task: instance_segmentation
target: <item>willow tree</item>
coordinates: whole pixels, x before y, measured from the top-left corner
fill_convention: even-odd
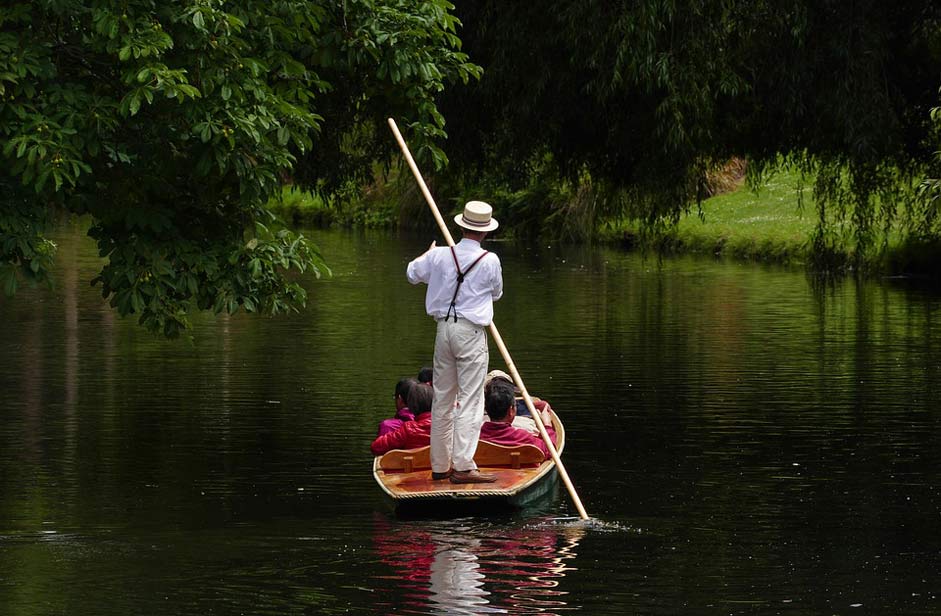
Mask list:
[[[506,182],[526,183],[534,171],[551,165],[555,173],[574,182],[587,178],[614,198],[609,213],[637,217],[651,227],[670,223],[701,196],[706,170],[734,155],[748,158],[753,176],[784,159],[814,176],[821,248],[841,221],[854,230],[860,250],[870,246],[880,230],[894,221],[911,178],[922,172],[931,154],[927,128],[928,110],[936,101],[941,61],[941,5],[930,0],[903,2],[820,0],[727,0],[706,2],[647,0],[622,4],[589,0],[559,0],[549,3],[511,3],[491,1],[457,3],[465,49],[485,70],[480,82],[448,91],[443,109],[451,122],[449,153],[457,168],[499,177]]]
[[[323,269],[323,261],[308,239],[285,230],[269,231],[271,216],[264,205],[293,173],[310,186],[328,190],[346,177],[356,177],[368,160],[392,150],[386,133],[377,130],[386,114],[395,114],[411,126],[413,139],[430,160],[444,161],[436,142],[443,134],[443,121],[433,100],[446,83],[466,80],[480,71],[460,51],[450,4],[443,0],[254,1],[42,0],[6,3],[0,15],[0,284],[12,295],[22,280],[48,280],[56,246],[46,238],[51,212],[64,211],[91,215],[91,231],[106,262],[95,281],[121,314],[135,314],[148,329],[174,337],[188,326],[187,315],[197,309],[277,313],[304,304],[305,292],[287,272]],[[307,162],[302,173],[295,173],[299,159]]]

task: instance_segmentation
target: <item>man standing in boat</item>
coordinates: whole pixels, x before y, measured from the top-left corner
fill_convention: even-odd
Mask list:
[[[450,478],[451,483],[488,483],[497,480],[494,475],[479,472],[473,458],[477,446],[483,410],[483,392],[489,357],[486,330],[493,318],[493,302],[503,295],[502,269],[499,258],[480,247],[487,234],[499,227],[489,204],[471,200],[454,220],[463,230],[463,239],[454,247],[437,247],[433,241],[430,249],[407,265],[407,278],[411,284],[428,284],[425,303],[426,311],[437,323],[433,368],[434,401],[432,406],[431,451],[432,478],[436,480]]]

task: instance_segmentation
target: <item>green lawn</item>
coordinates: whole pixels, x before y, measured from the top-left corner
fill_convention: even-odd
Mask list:
[[[799,207],[800,172],[779,169],[755,191],[744,184],[734,191],[705,200],[702,205],[702,217],[694,204],[688,214],[683,216],[676,227],[649,241],[654,247],[671,252],[693,252],[727,256],[740,259],[786,263],[807,263],[810,259],[810,244],[817,220],[812,186],[805,182],[803,193],[803,208]],[[893,229],[883,250],[879,245],[862,264],[854,263],[855,241],[849,222],[844,225],[834,225],[837,239],[831,253],[817,260],[816,267],[840,269],[852,265],[889,275],[913,275],[941,279],[941,242],[905,239],[899,228]],[[605,239],[624,239],[635,241],[641,236],[635,222],[617,224],[605,233]]]
[[[757,193],[744,184],[737,191],[716,196],[703,201],[701,217],[695,205],[679,222],[675,230],[665,239],[667,246],[684,251],[720,253],[742,258],[782,261],[799,261],[804,258],[815,223],[816,214],[810,189],[805,186],[803,209],[799,208],[799,173],[783,171],[777,172],[760,187]]]

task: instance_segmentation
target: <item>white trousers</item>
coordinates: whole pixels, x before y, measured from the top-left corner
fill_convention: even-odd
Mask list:
[[[433,366],[433,382],[434,394],[430,441],[431,466],[434,472],[446,472],[450,467],[459,472],[477,469],[473,457],[477,447],[484,406],[483,393],[489,358],[486,334],[483,328],[463,319],[454,322],[453,318],[449,321],[438,321]]]

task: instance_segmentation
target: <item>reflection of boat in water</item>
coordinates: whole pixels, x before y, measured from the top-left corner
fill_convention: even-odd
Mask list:
[[[448,481],[433,481],[431,477],[429,447],[407,450],[392,450],[374,459],[373,474],[378,484],[397,506],[407,505],[411,507],[422,504],[472,501],[487,505],[492,504],[522,507],[531,504],[552,492],[557,478],[556,465],[551,458],[546,460],[541,450],[531,445],[507,447],[481,441],[475,455],[475,461],[480,469],[497,476],[497,482],[481,484],[453,484]],[[556,448],[561,456],[565,442],[565,431],[557,415],[552,411],[552,421],[557,437]]]
[[[383,613],[514,614],[527,613],[559,614],[573,610],[563,580],[571,570],[578,546],[586,531],[583,526],[560,523],[550,518],[527,518],[524,523],[494,524],[466,518],[455,521],[430,520],[401,523],[378,515],[375,520],[372,549],[386,569],[374,577],[377,589],[375,606]]]

